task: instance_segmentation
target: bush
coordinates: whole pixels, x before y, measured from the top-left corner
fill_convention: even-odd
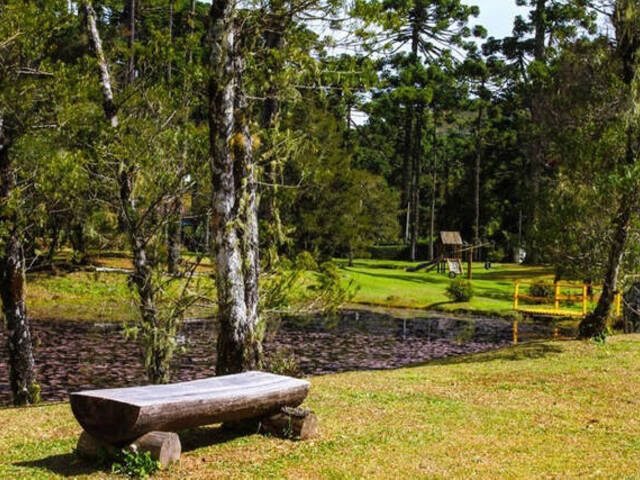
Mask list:
[[[311,253],[305,250],[300,252],[297,256],[295,260],[295,267],[300,270],[318,270],[318,265]]]
[[[452,281],[447,289],[447,295],[452,301],[457,302],[467,302],[471,300],[473,296],[473,289],[471,283],[461,277],[457,277]]]
[[[287,355],[283,350],[278,350],[273,357],[271,357],[266,363],[265,370],[271,373],[299,378],[303,377],[303,373],[297,362],[293,353]]]
[[[375,246],[369,247],[369,253],[371,258],[377,260],[404,260],[408,258],[409,254],[409,248],[405,245],[389,245],[387,246]]]
[[[375,260],[387,260],[410,261],[410,247],[407,245],[401,244],[403,245],[390,245],[374,246],[368,247],[368,257]],[[417,246],[417,260],[423,260],[428,258],[429,245],[427,241],[421,240]]]
[[[529,295],[533,297],[537,297],[547,299],[553,299],[555,296],[555,289],[554,285],[542,283],[537,283],[529,286]]]
[[[500,248],[496,248],[498,249],[493,249],[488,252],[487,255],[487,260],[494,263],[501,262],[505,259],[506,255],[504,249]]]
[[[160,463],[152,458],[150,452],[144,452],[134,451],[127,449],[122,449],[117,455],[112,467],[112,472],[128,476],[137,479],[145,479],[154,474],[160,469]]]

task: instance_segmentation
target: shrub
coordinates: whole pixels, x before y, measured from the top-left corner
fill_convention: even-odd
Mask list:
[[[318,265],[311,253],[305,250],[297,255],[295,262],[295,267],[300,270],[314,270],[318,269]]]
[[[276,374],[289,376],[299,378],[303,377],[303,373],[297,362],[293,353],[287,355],[284,351],[278,350],[272,358],[267,361],[265,367],[266,371]]]
[[[447,295],[452,301],[457,302],[467,302],[471,300],[473,296],[473,290],[471,282],[460,277],[458,277],[452,280],[447,290]]]
[[[154,474],[160,469],[160,462],[152,459],[150,452],[141,452],[136,450],[122,449],[117,455],[112,467],[112,472],[125,475],[137,479],[145,479]]]
[[[504,249],[500,248],[496,248],[498,249],[493,249],[488,252],[487,255],[487,260],[494,263],[501,262],[505,259],[506,255]]]
[[[555,295],[555,290],[554,286],[550,284],[541,283],[537,283],[529,286],[529,296],[536,297],[548,299],[553,299]]]

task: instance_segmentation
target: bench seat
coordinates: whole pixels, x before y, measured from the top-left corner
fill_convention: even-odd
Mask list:
[[[304,380],[262,372],[251,371],[243,373],[172,384],[125,388],[93,390],[74,393],[70,396],[72,411],[84,430],[98,439],[114,444],[125,443],[153,431],[176,432],[180,430],[221,422],[229,422],[262,417],[274,414],[284,407],[298,407],[308,395],[310,384]]]

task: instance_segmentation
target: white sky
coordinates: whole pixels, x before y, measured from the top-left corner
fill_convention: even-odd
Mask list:
[[[512,31],[514,18],[519,14],[526,18],[528,11],[528,7],[519,7],[515,4],[515,0],[465,0],[465,4],[476,5],[480,8],[480,14],[477,19],[477,23],[485,27],[488,31],[488,36],[499,38],[511,35]]]
[[[464,2],[470,5],[477,5],[480,9],[480,14],[476,22],[488,29],[488,36],[500,38],[510,35],[512,31],[514,19],[518,14],[526,16],[528,11],[528,7],[518,7],[514,0],[464,0]],[[198,0],[204,3],[211,3],[211,0]]]

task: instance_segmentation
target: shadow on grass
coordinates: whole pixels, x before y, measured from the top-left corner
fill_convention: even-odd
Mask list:
[[[37,470],[42,470],[46,470],[57,475],[65,477],[73,477],[81,475],[87,475],[101,471],[108,472],[95,462],[91,462],[83,459],[74,453],[67,453],[65,454],[52,455],[41,459],[14,463],[14,466],[23,468],[36,470],[29,472],[25,471],[25,478],[32,478],[37,476]]]
[[[516,279],[529,279],[541,277],[547,275],[552,275],[553,271],[547,271],[544,269],[537,269],[524,269],[502,270],[483,271],[476,274],[478,280],[504,281],[515,282]]]
[[[403,282],[409,282],[421,284],[444,284],[448,277],[437,278],[427,277],[429,276],[420,277],[409,274],[404,275],[376,273],[350,268],[344,268],[345,271],[354,273],[360,275],[374,277],[382,279],[393,280]]]
[[[249,431],[235,430],[226,428],[220,425],[201,427],[180,432],[180,438],[182,446],[182,451],[186,452],[198,449],[204,447],[228,442],[240,437],[243,437],[256,432]]]
[[[425,310],[434,310],[438,311],[442,306],[447,305],[454,305],[460,302],[451,301],[445,301],[437,302],[430,304],[425,307]],[[446,313],[444,310],[442,313]]]
[[[13,463],[15,467],[25,468],[23,479],[37,477],[39,471],[44,470],[63,477],[73,477],[83,475],[88,475],[99,472],[109,472],[109,468],[104,468],[95,461],[86,460],[73,453],[53,455],[40,459]],[[233,430],[225,428],[220,425],[215,425],[196,428],[179,432],[183,453],[205,447],[228,442],[239,437],[250,435],[255,432],[246,430]]]
[[[558,343],[550,343],[543,341],[534,341],[521,344],[516,347],[506,347],[496,350],[479,353],[436,359],[413,366],[446,365],[464,364],[479,363],[497,361],[517,361],[537,359],[552,355],[557,355],[564,352],[563,347]]]
[[[356,268],[379,269],[400,270],[404,271],[407,267],[407,265],[394,263],[371,263],[360,261],[354,260],[353,264],[349,265],[347,261],[337,263],[342,268]]]

